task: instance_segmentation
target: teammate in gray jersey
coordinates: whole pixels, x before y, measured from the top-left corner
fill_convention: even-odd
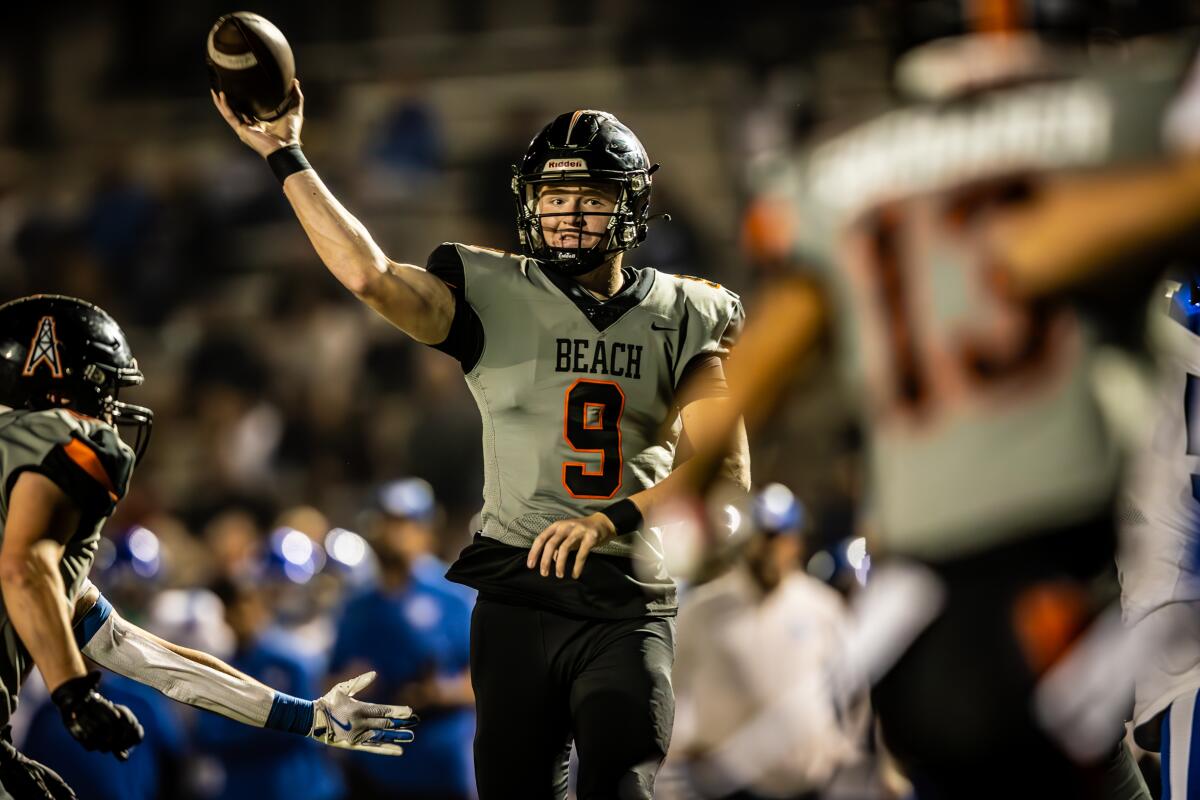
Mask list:
[[[902,62],[900,72],[927,95],[790,155],[766,187],[798,235],[786,257],[821,275],[776,287],[738,349],[728,424],[739,407],[756,414],[779,389],[779,377],[812,344],[827,315],[841,326],[848,373],[859,388],[868,440],[874,563],[916,563],[932,576],[928,624],[881,681],[874,695],[884,737],[916,784],[920,798],[1124,795],[1140,791],[1130,772],[1115,781],[1102,758],[1075,765],[1078,739],[1054,740],[1047,731],[1055,703],[1035,706],[1034,686],[1065,660],[1075,641],[1115,594],[1113,505],[1118,488],[1120,457],[1117,436],[1105,421],[1095,381],[1107,315],[1088,313],[1080,295],[1107,295],[1120,316],[1138,314],[1153,280],[1125,267],[1180,237],[1200,221],[1200,167],[1194,121],[1199,94],[1193,49],[1183,41],[1128,49],[1132,57],[1107,67],[1053,52],[1031,37],[978,35],[931,44]],[[1120,720],[1112,720],[1106,744],[1120,739]]]
[[[153,417],[149,410],[117,400],[120,389],[141,384],[143,377],[118,324],[100,308],[68,296],[38,295],[0,304],[0,605],[0,800],[75,797],[53,771],[22,756],[11,745],[8,726],[23,681],[36,663],[70,733],[87,749],[111,752],[123,760],[144,734],[129,708],[111,703],[96,691],[100,673],[87,671],[84,657],[184,702],[247,724],[301,734],[333,746],[399,755],[416,719],[406,707],[366,704],[352,698],[375,677],[371,672],[345,682],[315,702],[284,695],[239,672],[214,657],[164,641],[124,621],[87,578],[97,550],[103,524],[127,490],[134,467],[147,445]],[[116,432],[126,425],[136,432],[133,449]]]
[[[672,472],[680,432],[698,445],[708,441],[708,420],[726,401],[722,361],[741,326],[739,297],[712,282],[627,266],[623,256],[646,237],[653,166],[633,132],[603,111],[579,110],[562,114],[534,138],[513,179],[523,255],[453,243],[435,248],[424,268],[388,259],[359,222],[337,202],[299,151],[304,102],[297,83],[297,108],[276,122],[245,124],[232,113],[222,96],[213,100],[241,140],[267,159],[314,247],[330,271],[363,302],[415,339],[457,357],[482,415],[485,481],[482,529],[447,575],[480,591],[472,626],[471,670],[477,705],[476,770],[479,793],[485,799],[565,797],[567,756],[573,739],[580,759],[580,797],[650,798],[674,717],[669,671],[673,654],[674,585],[662,566],[658,534],[643,522],[689,468],[686,461]],[[743,436],[730,466],[738,482],[748,487],[748,456]]]

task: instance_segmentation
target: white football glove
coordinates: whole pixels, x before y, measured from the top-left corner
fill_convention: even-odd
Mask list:
[[[329,746],[395,756],[403,754],[401,745],[414,741],[414,733],[409,729],[420,721],[409,707],[367,703],[354,699],[354,695],[367,687],[376,678],[376,673],[371,671],[336,685],[325,695],[314,702],[314,721],[309,737]]]
[[[1131,715],[1134,705],[1134,683],[1147,656],[1161,651],[1173,636],[1181,635],[1172,622],[1159,616],[1128,629],[1122,622],[1120,605],[1114,602],[1092,624],[1079,640],[1041,679],[1035,693],[1035,712],[1040,723],[1073,758],[1082,763],[1096,761],[1121,738],[1124,723]]]

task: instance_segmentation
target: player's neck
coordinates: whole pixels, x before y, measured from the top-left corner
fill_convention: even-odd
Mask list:
[[[380,573],[379,582],[382,588],[388,593],[398,592],[406,588],[409,584],[411,580],[411,571],[406,567],[396,566],[382,567]]]
[[[623,287],[624,279],[622,273],[623,252],[619,252],[592,271],[576,277],[575,280],[585,289],[599,300],[606,300],[617,294]]]

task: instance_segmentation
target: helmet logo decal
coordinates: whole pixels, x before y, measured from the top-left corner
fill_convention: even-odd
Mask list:
[[[551,159],[547,161],[543,169],[544,172],[559,171],[587,170],[587,165],[585,160],[580,158],[562,158],[558,159]]]
[[[574,112],[570,121],[564,144],[570,145],[571,137],[574,128],[582,115],[587,114],[597,114],[597,115],[605,113],[589,109],[581,109]]]
[[[50,316],[43,316],[40,321],[35,335],[31,344],[29,354],[22,373],[23,376],[32,376],[41,364],[45,363],[49,367],[54,378],[62,378],[63,374],[58,349],[54,318]]]

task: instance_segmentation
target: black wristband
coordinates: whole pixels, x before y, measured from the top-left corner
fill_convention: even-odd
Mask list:
[[[299,144],[291,144],[277,150],[267,156],[266,160],[281,185],[291,174],[312,168],[305,157]]]
[[[642,526],[643,516],[637,505],[630,499],[626,498],[608,506],[599,512],[611,519],[615,527],[617,535],[627,534],[636,531]]]

